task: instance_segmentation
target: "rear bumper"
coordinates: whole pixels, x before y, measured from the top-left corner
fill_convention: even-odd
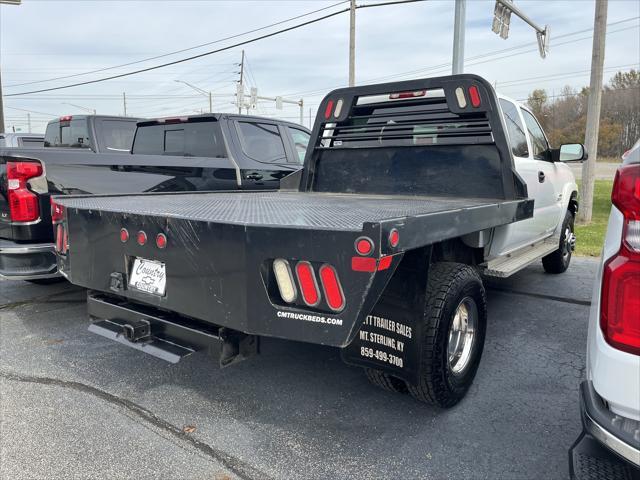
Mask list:
[[[52,278],[59,276],[56,264],[55,248],[53,243],[18,243],[8,240],[0,239],[0,278],[15,280],[28,280]]]
[[[622,417],[613,413],[607,408],[590,381],[584,381],[580,386],[581,413],[584,433],[594,438],[605,447],[636,468],[640,468],[640,422]]]

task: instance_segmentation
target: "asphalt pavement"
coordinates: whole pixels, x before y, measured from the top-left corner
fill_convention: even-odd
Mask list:
[[[578,385],[584,371],[588,310],[597,260],[577,257],[564,275],[547,275],[537,263],[509,279],[489,281],[489,324],[484,354],[474,385],[465,399],[450,411],[421,405],[410,397],[381,391],[368,383],[360,369],[342,364],[337,349],[271,339],[264,341],[261,355],[221,371],[210,358],[198,353],[174,366],[87,332],[85,292],[64,282],[43,287],[22,282],[0,281],[0,479],[135,478],[222,479],[462,479],[557,479],[568,478],[567,451],[580,432]]]

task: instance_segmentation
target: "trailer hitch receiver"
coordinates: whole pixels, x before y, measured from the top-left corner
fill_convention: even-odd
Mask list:
[[[151,329],[150,322],[142,319],[135,322],[123,324],[121,327],[122,329],[122,335],[129,341],[134,343],[143,342],[149,340],[151,335]]]

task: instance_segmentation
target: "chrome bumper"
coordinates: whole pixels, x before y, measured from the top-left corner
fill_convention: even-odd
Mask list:
[[[580,394],[582,419],[584,430],[600,442],[604,446],[636,467],[640,467],[640,441],[635,438],[637,434],[621,427],[622,419],[608,410],[596,392],[591,382],[586,381],[581,384]],[[640,429],[640,422],[635,422],[638,429]]]
[[[12,280],[29,280],[53,278],[58,276],[55,252],[55,247],[53,243],[42,243],[26,244],[16,243],[12,241],[0,239],[0,278]]]

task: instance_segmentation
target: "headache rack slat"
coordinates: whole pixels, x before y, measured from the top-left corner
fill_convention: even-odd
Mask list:
[[[322,139],[345,140],[372,138],[408,138],[430,136],[436,135],[439,136],[464,136],[476,134],[480,134],[491,135],[491,129],[487,127],[451,128],[445,128],[436,130],[432,132],[417,132],[412,129],[404,128],[404,130],[409,130],[405,133],[401,133],[397,130],[393,130],[386,128],[376,131],[361,132],[323,136]]]
[[[388,124],[388,122],[371,122],[361,125],[342,125],[338,127],[333,127],[333,130],[338,130],[342,131],[349,130],[360,130],[368,128],[378,128],[382,126],[386,126],[386,128],[400,129],[415,126],[419,126],[458,125],[463,126],[466,124],[484,124],[490,129],[490,125],[486,118],[465,118],[464,121],[457,123],[449,120],[454,117],[450,117],[446,119],[435,119],[431,118],[426,120],[415,121],[409,120],[399,120],[394,118],[394,124]]]

